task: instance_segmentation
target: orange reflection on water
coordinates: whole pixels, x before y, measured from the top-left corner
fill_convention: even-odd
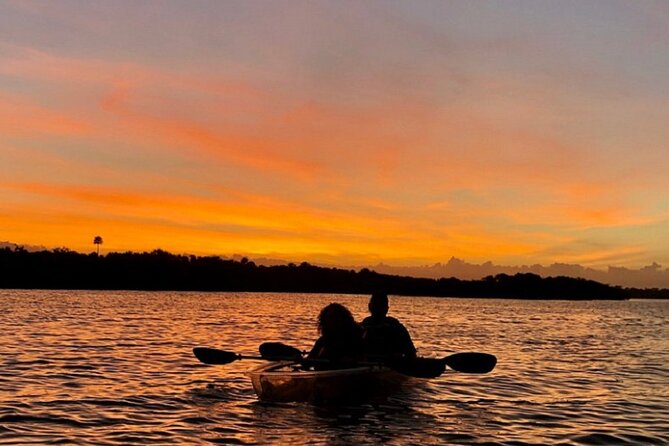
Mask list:
[[[343,440],[361,444],[378,441],[400,444],[507,442],[542,443],[576,442],[591,435],[606,441],[633,437],[661,443],[668,413],[663,403],[667,396],[666,374],[669,309],[666,302],[590,302],[415,298],[390,296],[390,314],[404,322],[422,355],[440,357],[463,350],[495,353],[499,362],[492,373],[481,375],[447,372],[438,378],[409,385],[380,405],[366,404],[341,407],[320,407],[307,404],[270,404],[258,402],[246,372],[263,363],[247,359],[220,366],[205,366],[190,353],[194,346],[209,346],[253,356],[261,342],[278,341],[307,350],[317,337],[315,318],[325,303],[341,302],[360,320],[367,314],[367,296],[216,293],[49,291],[0,291],[0,357],[3,363],[0,371],[1,419],[13,429],[4,439],[17,435],[40,444],[61,437],[73,442],[221,442],[337,444]]]

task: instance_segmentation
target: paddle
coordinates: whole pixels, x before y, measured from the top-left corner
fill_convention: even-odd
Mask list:
[[[492,371],[496,364],[497,360],[495,356],[487,353],[465,352],[450,355],[443,358],[425,358],[421,357],[396,360],[385,361],[387,365],[399,372],[409,376],[423,378],[434,378],[439,376],[444,373],[446,366],[455,371],[463,373],[476,374],[483,374]]]
[[[460,352],[444,357],[441,361],[450,368],[456,371],[464,373],[483,374],[492,371],[497,363],[497,359],[494,355],[486,353],[468,352]]]
[[[193,347],[193,352],[197,359],[201,361],[202,363],[212,365],[224,365],[235,361],[244,359],[265,360],[271,360],[275,361],[286,360],[295,360],[296,356],[287,356],[283,357],[275,356],[270,357],[260,356],[243,355],[232,352],[214,348],[202,347]]]
[[[403,359],[387,362],[365,362],[360,365],[384,364],[405,375],[422,378],[436,378],[445,372],[445,365],[456,371],[466,373],[476,373],[480,374],[489,372],[496,366],[496,357],[492,354],[469,352],[452,354],[442,359],[432,358],[415,358]],[[279,343],[265,343],[260,346],[261,356],[243,355],[228,351],[213,348],[201,347],[195,347],[192,353],[203,363],[213,365],[224,365],[242,359],[267,360],[275,361],[286,360],[301,360],[301,353],[298,349]],[[324,360],[317,362],[328,362]]]

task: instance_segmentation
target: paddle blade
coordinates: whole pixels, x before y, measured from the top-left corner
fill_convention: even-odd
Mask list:
[[[259,350],[262,357],[266,359],[272,359],[276,358],[281,359],[293,359],[291,358],[300,359],[302,356],[302,352],[298,349],[279,342],[265,342],[259,346]]]
[[[445,370],[445,363],[441,359],[431,358],[413,358],[411,359],[405,359],[390,363],[390,366],[396,371],[408,376],[420,378],[435,378],[441,375]]]
[[[492,354],[472,352],[464,352],[446,356],[442,361],[450,368],[459,372],[480,374],[487,373],[493,370],[497,362],[497,358]]]
[[[237,353],[217,349],[204,347],[196,347],[192,349],[194,354],[202,363],[214,365],[221,365],[228,364],[236,360],[241,359],[241,358]]]

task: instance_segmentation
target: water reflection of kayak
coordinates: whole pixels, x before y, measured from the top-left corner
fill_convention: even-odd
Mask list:
[[[395,391],[406,381],[410,378],[387,367],[378,365],[362,366],[353,368],[317,371],[304,369],[299,363],[291,361],[282,361],[261,366],[249,372],[255,392],[260,400],[276,402],[328,402],[357,400],[385,396]]]

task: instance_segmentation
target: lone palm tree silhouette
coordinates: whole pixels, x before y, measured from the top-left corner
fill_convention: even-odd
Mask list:
[[[103,244],[103,240],[101,236],[97,235],[99,236],[95,236],[93,242],[96,246],[97,244],[97,255],[99,255],[99,253],[100,245]]]

